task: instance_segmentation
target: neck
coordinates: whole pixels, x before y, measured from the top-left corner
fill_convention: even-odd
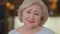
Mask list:
[[[30,27],[29,27],[25,25],[22,27],[26,30],[24,31],[32,31],[40,28],[40,26]]]

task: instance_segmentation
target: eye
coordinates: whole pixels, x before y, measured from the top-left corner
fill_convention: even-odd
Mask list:
[[[37,13],[35,13],[35,15],[40,15]]]
[[[32,12],[28,11],[26,12],[30,14]]]

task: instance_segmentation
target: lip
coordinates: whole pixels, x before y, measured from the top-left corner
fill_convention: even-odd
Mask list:
[[[30,23],[34,23],[34,21],[28,20],[26,20]]]

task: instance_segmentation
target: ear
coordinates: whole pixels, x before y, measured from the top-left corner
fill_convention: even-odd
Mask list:
[[[18,14],[19,19],[22,23],[22,17],[23,11],[19,11]]]
[[[22,17],[22,12],[24,11],[18,11],[18,17],[22,18],[20,17]]]
[[[45,17],[43,15],[40,19],[41,23],[42,26],[45,22]]]
[[[44,21],[44,17],[42,16],[40,20],[41,20],[42,23]]]
[[[42,15],[38,24],[40,26],[44,25],[43,24],[44,18]]]

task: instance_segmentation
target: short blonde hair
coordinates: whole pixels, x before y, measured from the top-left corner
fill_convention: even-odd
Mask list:
[[[33,4],[33,3],[37,3],[35,2],[39,3],[42,8],[43,12],[42,16],[41,20],[42,18],[42,23],[39,24],[42,25],[47,21],[48,15],[48,9],[46,5],[44,4],[42,0],[24,0],[24,1],[19,7],[18,12],[20,12],[20,14],[23,14],[21,12],[26,8]],[[21,15],[19,17],[22,23],[22,19]]]

